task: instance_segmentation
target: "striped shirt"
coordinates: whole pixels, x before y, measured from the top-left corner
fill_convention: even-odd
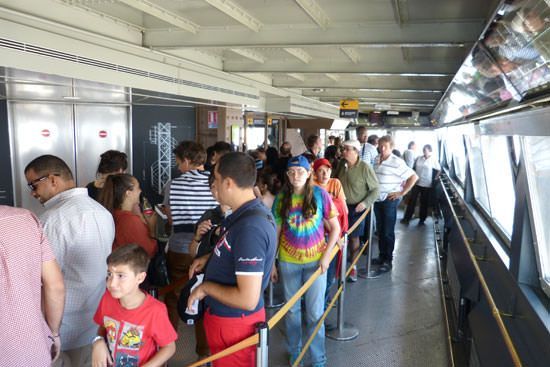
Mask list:
[[[388,158],[380,163],[378,158],[376,163],[373,167],[378,179],[380,191],[378,201],[384,201],[391,192],[400,192],[402,183],[415,174],[414,170],[407,166],[404,160],[392,154]]]
[[[207,171],[191,170],[184,173],[171,181],[168,193],[168,199],[174,230],[169,242],[169,247],[171,251],[182,253],[189,253],[188,247],[194,232],[194,226],[206,210],[215,208],[218,204],[213,197],[209,187],[208,180],[210,173]]]
[[[360,152],[360,156],[361,160],[368,164],[372,167],[375,163],[375,158],[377,157],[378,153],[377,148],[371,144],[367,142],[363,144]]]
[[[22,366],[47,367],[51,366],[50,347],[52,343],[48,338],[51,332],[44,318],[41,307],[42,265],[46,262],[55,260],[48,241],[44,235],[38,219],[30,212],[24,209],[0,206],[0,282],[0,343],[2,350],[0,354],[0,366]]]
[[[74,188],[61,192],[44,203],[46,211],[39,217],[44,226],[44,231],[50,242],[54,253],[63,273],[66,291],[65,309],[60,331],[62,350],[69,350],[91,344],[92,338],[97,334],[97,326],[93,321],[93,317],[106,286],[105,279],[107,271],[106,258],[111,252],[115,231],[113,217],[103,206],[88,196],[87,188]]]

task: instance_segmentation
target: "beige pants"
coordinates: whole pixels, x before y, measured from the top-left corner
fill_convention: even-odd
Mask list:
[[[56,362],[52,364],[52,367],[91,367],[92,358],[91,354],[92,350],[92,345],[90,344],[82,347],[66,351],[62,351],[59,357]]]

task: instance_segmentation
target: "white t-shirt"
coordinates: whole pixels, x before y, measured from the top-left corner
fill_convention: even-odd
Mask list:
[[[436,158],[432,155],[426,159],[424,156],[421,156],[416,159],[416,164],[415,169],[417,174],[419,178],[416,184],[421,187],[429,188],[432,184],[432,179],[433,169],[437,170],[441,170],[441,167],[439,163]]]

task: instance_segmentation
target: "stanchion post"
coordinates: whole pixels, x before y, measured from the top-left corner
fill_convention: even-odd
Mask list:
[[[372,256],[373,243],[372,242],[374,227],[373,225],[374,221],[374,205],[371,205],[369,217],[369,221],[368,225],[369,225],[368,247],[367,266],[367,278],[376,278],[380,276],[380,272],[371,270]]]
[[[267,322],[261,322],[256,324],[256,329],[259,335],[259,341],[257,345],[256,362],[256,367],[268,367],[268,364],[269,330]]]
[[[277,308],[283,305],[285,301],[280,300],[276,301],[274,299],[274,286],[271,280],[270,280],[268,284],[268,298],[264,308],[268,308],[267,309]]]
[[[326,336],[331,339],[339,341],[345,341],[355,339],[359,335],[359,331],[351,325],[344,323],[344,300],[346,285],[347,261],[348,233],[344,234],[344,245],[342,249],[342,260],[340,280],[340,286],[343,288],[338,300],[337,319],[337,327],[333,330],[327,331]]]

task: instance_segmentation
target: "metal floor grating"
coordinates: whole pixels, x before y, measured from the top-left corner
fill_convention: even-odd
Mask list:
[[[436,253],[434,246],[432,220],[428,218],[424,227],[418,227],[414,219],[408,227],[398,222],[396,226],[396,247],[393,271],[375,279],[361,279],[356,283],[348,284],[346,292],[346,321],[359,329],[360,333],[356,339],[344,343],[326,339],[328,366],[333,367],[377,366],[398,367],[432,366],[437,367],[449,366],[449,361],[440,295]],[[182,367],[196,360],[194,349],[195,342],[192,328],[180,324],[176,354],[169,363],[169,367]],[[280,322],[270,334],[270,348],[269,353],[270,367],[288,366],[284,333],[284,322]],[[336,318],[336,309],[329,315],[328,322],[335,324]],[[366,255],[359,263],[359,267],[365,267]],[[375,240],[374,253],[377,248]],[[400,211],[398,218],[403,217]]]

